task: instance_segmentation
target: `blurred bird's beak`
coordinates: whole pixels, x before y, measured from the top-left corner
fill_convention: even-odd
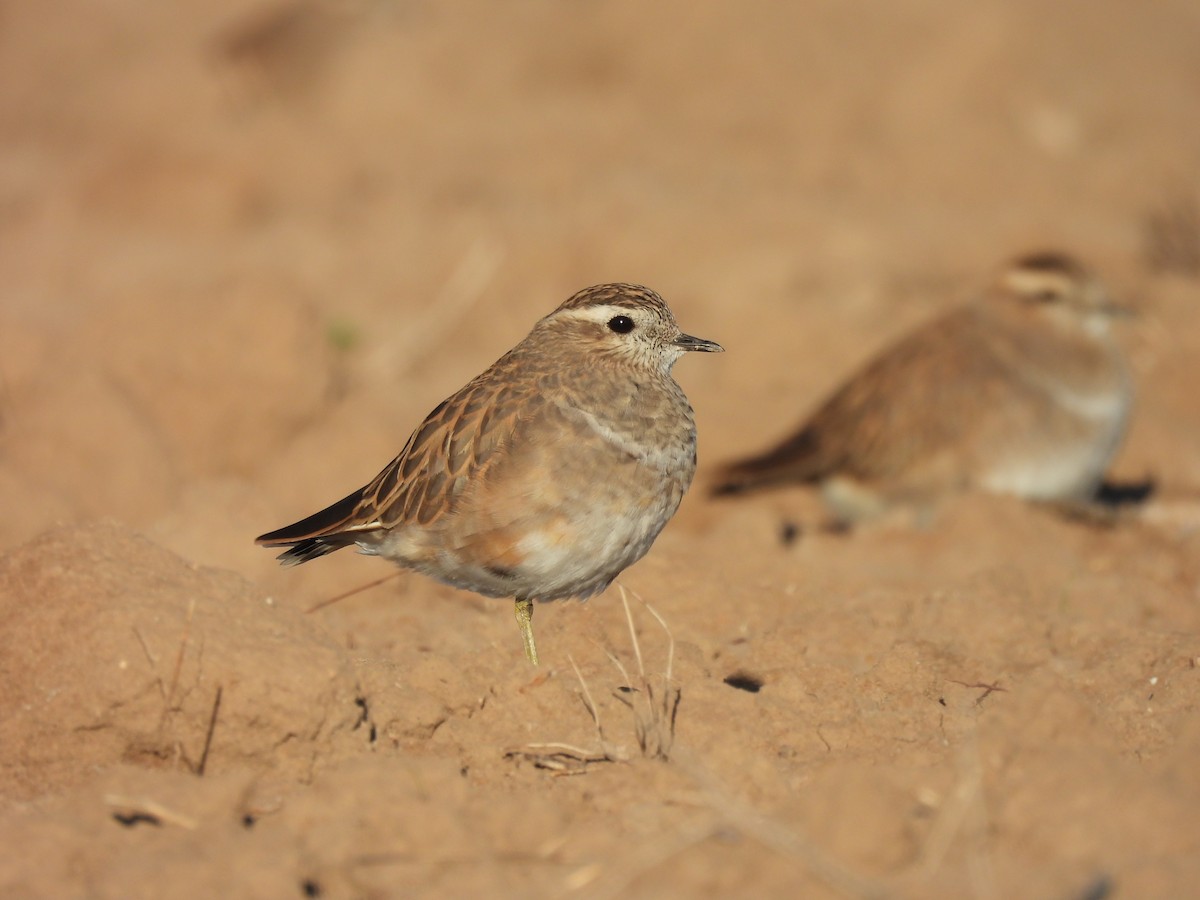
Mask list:
[[[685,334],[681,334],[672,343],[686,351],[724,352],[724,348],[715,342]]]

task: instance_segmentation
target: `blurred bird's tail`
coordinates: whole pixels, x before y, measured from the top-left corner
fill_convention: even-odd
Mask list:
[[[711,496],[729,496],[784,483],[806,483],[818,481],[828,473],[831,468],[814,429],[805,429],[773,449],[762,454],[730,462],[720,468],[712,480],[710,491]]]

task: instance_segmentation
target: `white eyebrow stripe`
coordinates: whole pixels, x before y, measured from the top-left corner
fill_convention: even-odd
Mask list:
[[[1067,273],[1058,271],[1032,270],[1019,268],[1006,273],[1003,280],[1009,288],[1019,294],[1030,296],[1043,292],[1049,292],[1061,296],[1067,296],[1075,289],[1076,283]]]
[[[605,323],[614,316],[625,315],[632,318],[635,311],[621,306],[604,304],[604,305],[586,307],[566,310],[561,312],[564,317],[573,318],[596,323]]]

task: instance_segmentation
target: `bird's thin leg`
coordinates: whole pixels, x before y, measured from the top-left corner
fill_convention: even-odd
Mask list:
[[[539,660],[531,624],[533,612],[533,601],[527,598],[515,600],[515,613],[522,638],[526,655],[530,662],[535,666],[539,665]]]

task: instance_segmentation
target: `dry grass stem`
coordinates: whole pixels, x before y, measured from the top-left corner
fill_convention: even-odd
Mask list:
[[[567,655],[580,684],[582,700],[592,718],[596,731],[597,747],[593,750],[561,742],[546,742],[532,743],[507,751],[504,757],[525,759],[537,767],[551,771],[554,775],[570,775],[583,774],[590,764],[606,762],[623,762],[628,760],[628,755],[624,748],[612,744],[605,738],[598,709],[586,681],[573,658]]]
[[[321,601],[308,608],[305,613],[311,614],[357,594],[373,588],[404,574],[403,570],[398,570],[382,577],[358,586],[339,594]]]
[[[211,712],[201,756],[196,768],[196,774],[202,777],[205,773],[218,716],[224,687],[218,684]]]
[[[632,712],[635,735],[642,757],[666,760],[669,756],[674,738],[676,720],[682,691],[672,685],[674,639],[664,619],[638,595],[634,594],[667,634],[669,645],[664,675],[653,677],[646,676],[644,661],[626,589],[618,584],[637,668],[635,678],[616,655],[606,650],[606,654],[621,676],[621,685],[611,693],[613,697]],[[580,684],[580,697],[594,724],[597,744],[591,749],[559,742],[533,743],[505,752],[506,758],[520,758],[560,775],[581,774],[592,763],[629,761],[629,754],[623,747],[608,740],[602,726],[599,709],[587,683],[573,657],[567,656]]]
[[[191,817],[174,811],[151,799],[110,794],[105,796],[104,800],[107,805],[114,808],[113,816],[122,824],[131,825],[140,821],[155,825],[170,824],[189,830],[195,830],[198,826],[198,821]]]
[[[635,685],[619,662],[613,657],[629,686],[614,692],[614,697],[633,711],[635,731],[643,756],[665,760],[669,758],[674,739],[676,719],[681,698],[681,689],[673,686],[671,679],[674,651],[674,639],[663,618],[641,597],[618,583],[631,639],[638,665],[638,681]],[[661,679],[648,678],[645,672],[640,646],[628,600],[628,593],[632,593],[660,624],[668,638],[668,662]]]

